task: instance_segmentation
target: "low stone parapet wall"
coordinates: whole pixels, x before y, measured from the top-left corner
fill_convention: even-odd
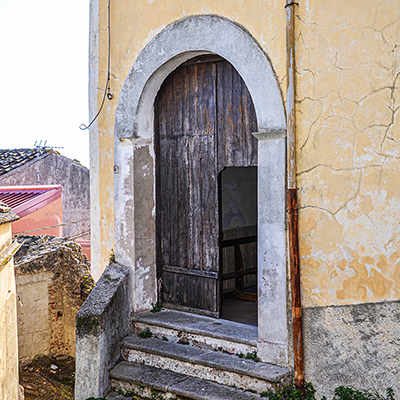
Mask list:
[[[120,343],[122,338],[128,334],[130,330],[131,297],[129,268],[114,263],[107,267],[91,293],[76,316],[76,367],[75,400],[84,400],[90,397],[102,397],[109,386],[109,380],[108,371],[113,367],[120,356]]]

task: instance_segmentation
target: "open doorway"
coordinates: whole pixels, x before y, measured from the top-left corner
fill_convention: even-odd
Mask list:
[[[220,171],[226,167],[243,167],[242,174],[248,166],[257,166],[257,139],[251,134],[257,131],[256,115],[250,94],[242,78],[230,63],[215,54],[194,58],[181,65],[168,76],[159,90],[154,106],[155,116],[154,121],[156,166],[156,250],[159,296],[164,307],[216,317],[221,317],[221,282],[219,244],[218,177]],[[256,179],[252,185],[256,192],[257,184]],[[256,224],[257,215],[251,220]],[[252,207],[257,210],[256,200]],[[239,278],[247,282],[248,277]]]
[[[269,58],[247,30],[230,20],[211,15],[200,15],[186,18],[173,23],[153,38],[139,55],[127,76],[119,97],[115,123],[115,154],[116,172],[114,176],[115,220],[115,246],[116,260],[132,269],[132,311],[137,313],[152,309],[150,304],[159,301],[166,307],[218,317],[220,312],[218,225],[218,195],[215,200],[216,220],[215,229],[194,229],[190,213],[202,214],[203,207],[209,207],[215,203],[201,185],[205,177],[217,187],[218,173],[226,166],[258,166],[258,337],[257,352],[263,360],[281,365],[288,364],[287,271],[285,224],[286,122],[282,94]],[[197,161],[202,161],[202,169],[194,168],[193,157],[188,158],[190,169],[189,179],[201,192],[204,202],[190,202],[189,215],[190,226],[180,223],[184,230],[174,230],[178,214],[175,207],[189,202],[174,203],[170,198],[176,193],[167,189],[177,187],[182,169],[167,161],[187,162],[181,155],[181,145],[185,140],[190,144],[207,141],[209,131],[195,129],[200,124],[214,130],[214,145],[205,151],[195,151]],[[215,234],[212,238],[217,254],[217,264],[209,263],[209,252],[203,252],[201,262],[174,265],[169,249],[183,251],[188,247],[180,246],[183,238],[190,236],[190,249],[198,249],[209,243],[203,235],[211,232]],[[228,59],[210,63],[214,85],[206,84],[206,67],[192,58],[206,53],[210,56],[219,54]],[[203,154],[218,155],[215,179],[209,173]],[[211,104],[215,104],[214,119],[206,119]],[[168,120],[170,138],[161,131]],[[174,74],[187,71],[184,80]],[[175,39],[177,34],[188,39],[184,41]],[[192,233],[201,232],[200,236],[194,237]]]
[[[257,325],[258,321],[257,298],[257,174],[257,166],[247,167],[227,167],[219,175],[219,207],[220,249],[221,299],[221,318],[252,325]]]

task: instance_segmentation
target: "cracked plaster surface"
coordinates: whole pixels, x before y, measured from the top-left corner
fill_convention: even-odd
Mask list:
[[[297,27],[297,89],[298,181],[300,200],[300,244],[304,306],[363,302],[398,299],[400,295],[400,240],[398,236],[400,219],[400,181],[398,174],[400,162],[400,25],[398,21],[400,2],[391,0],[301,0],[298,8]],[[102,248],[113,247],[113,218],[112,167],[114,118],[120,90],[126,76],[139,53],[152,38],[171,22],[195,14],[217,14],[235,21],[249,30],[269,56],[284,97],[286,90],[285,74],[286,62],[285,15],[283,0],[163,0],[119,0],[113,2],[111,12],[112,39],[111,50],[111,91],[115,96],[113,100],[106,103],[107,109],[99,118],[99,142],[100,154],[99,189],[102,225],[101,232]],[[99,87],[104,82],[107,65],[107,36],[104,29],[99,29]],[[106,1],[101,0],[99,21],[102,28],[106,25]],[[107,263],[109,250],[103,250],[104,267]]]
[[[114,98],[110,101],[106,99],[105,108],[98,118],[98,127],[99,137],[92,146],[93,150],[97,145],[101,162],[97,168],[98,177],[96,181],[100,212],[99,220],[100,226],[96,236],[101,243],[98,247],[101,251],[101,263],[99,267],[102,271],[108,263],[108,257],[114,245],[113,168],[113,140],[115,113],[121,88],[128,73],[140,52],[160,31],[173,22],[191,15],[214,14],[223,16],[245,27],[263,47],[273,61],[272,65],[284,92],[286,60],[285,40],[285,10],[282,0],[266,0],[261,3],[257,0],[116,0],[111,3],[111,75],[110,88]],[[97,60],[98,86],[98,104],[101,104],[104,86],[106,82],[108,38],[107,31],[107,0],[99,0],[99,27],[91,27],[92,36],[99,40],[98,53],[90,57],[91,63]]]
[[[300,247],[304,305],[309,306],[333,304],[346,304],[400,299],[400,181],[399,177],[400,165],[400,23],[398,19],[400,3],[395,1],[351,1],[305,0],[300,2],[297,33],[298,135],[298,183],[300,199]]]

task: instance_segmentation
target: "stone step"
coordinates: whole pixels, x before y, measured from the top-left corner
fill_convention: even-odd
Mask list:
[[[107,395],[106,399],[109,400],[124,400],[128,399],[123,395],[115,392],[111,392]]]
[[[133,398],[156,399],[183,399],[210,400],[252,400],[261,398],[258,394],[226,386],[177,373],[152,367],[147,365],[131,363],[122,361],[113,368],[110,372],[110,381],[113,392],[108,395],[107,400],[122,400],[127,398],[122,395],[118,394],[122,389],[123,392],[134,396]]]
[[[161,338],[165,337],[171,342],[178,342],[202,348],[214,349],[232,354],[242,353],[244,354],[251,353],[257,350],[258,331],[257,327],[221,319],[217,319],[178,311],[162,309],[164,310],[154,313],[149,312],[140,314],[132,314],[132,327],[134,333],[139,333],[148,327],[155,336]]]
[[[237,388],[244,388],[256,392],[260,392],[275,388],[283,383],[288,383],[290,379],[290,369],[242,358],[217,351],[208,350],[153,338],[141,338],[133,333],[122,340],[122,356],[126,361],[143,364],[167,370]]]

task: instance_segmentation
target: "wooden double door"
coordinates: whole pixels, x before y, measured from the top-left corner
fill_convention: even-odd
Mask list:
[[[221,310],[221,270],[219,242],[222,236],[219,202],[221,195],[219,189],[219,174],[226,166],[257,166],[257,141],[251,133],[257,131],[256,115],[250,94],[244,82],[232,65],[225,60],[216,56],[203,56],[192,59],[180,66],[167,77],[160,89],[155,102],[156,196],[156,250],[159,297],[164,306],[219,317]]]

